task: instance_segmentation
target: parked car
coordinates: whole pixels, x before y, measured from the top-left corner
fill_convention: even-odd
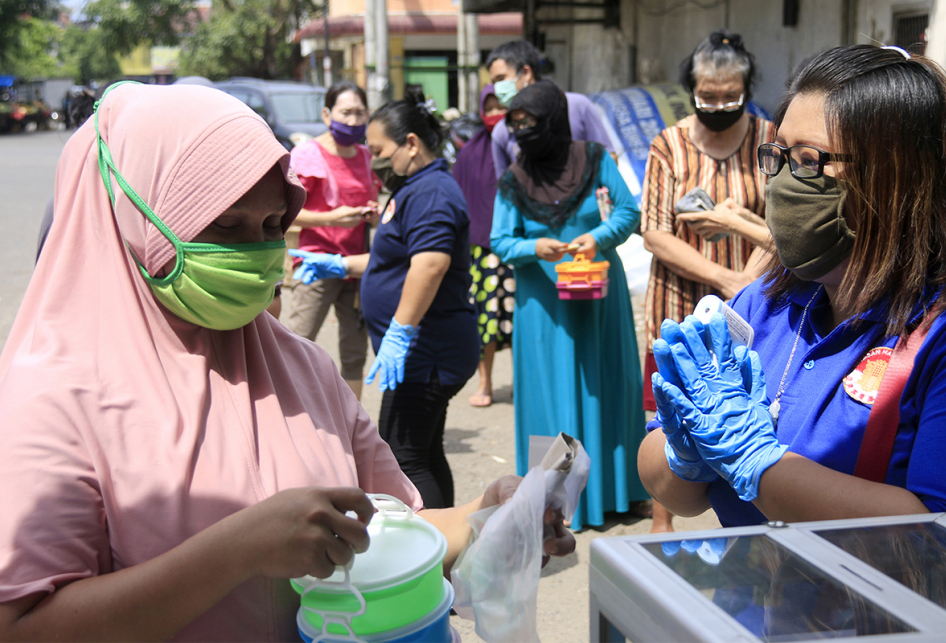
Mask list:
[[[293,81],[271,81],[252,78],[237,77],[224,81],[215,83],[215,87],[232,95],[245,103],[264,118],[271,127],[277,139],[288,149],[305,142],[327,131],[321,117],[326,89]]]

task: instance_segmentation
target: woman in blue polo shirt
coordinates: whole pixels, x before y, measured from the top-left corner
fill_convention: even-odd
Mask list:
[[[655,348],[660,373],[653,377],[663,431],[650,432],[639,453],[642,477],[651,493],[675,513],[692,516],[712,506],[724,526],[757,524],[764,520],[803,521],[946,511],[946,342],[943,288],[946,275],[946,77],[935,63],[897,49],[861,45],[836,48],[813,59],[795,78],[777,116],[777,143],[759,146],[760,169],[770,177],[767,189],[767,218],[779,256],[764,279],[747,287],[730,303],[755,330],[754,351],[731,350],[724,320],[717,316],[706,329],[698,321],[666,322]],[[703,342],[711,341],[720,367],[715,366]]]
[[[450,172],[446,161],[436,155],[443,133],[421,91],[408,90],[403,100],[387,103],[372,115],[367,128],[367,143],[373,157],[372,168],[392,194],[383,211],[370,254],[348,256],[297,253],[304,258],[299,277],[317,279],[327,276],[361,277],[362,309],[376,356],[365,381],[370,384],[377,378],[383,395],[378,425],[381,436],[390,445],[402,470],[420,491],[426,508],[453,507],[454,495],[452,475],[444,453],[443,441],[447,404],[477,369],[480,349],[474,310],[469,301],[470,273],[469,221],[463,194]]]

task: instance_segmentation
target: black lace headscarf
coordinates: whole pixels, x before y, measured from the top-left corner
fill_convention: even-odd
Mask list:
[[[577,210],[588,195],[594,184],[604,147],[597,144],[572,141],[568,115],[568,106],[565,94],[552,81],[543,80],[530,85],[519,92],[511,102],[507,116],[507,124],[512,122],[511,115],[521,110],[535,118],[537,124],[532,128],[516,130],[515,135],[520,151],[517,160],[501,178],[498,186],[500,193],[528,218],[553,228],[561,227]]]

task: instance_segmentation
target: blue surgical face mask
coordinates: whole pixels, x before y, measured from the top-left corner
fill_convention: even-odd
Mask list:
[[[516,84],[522,73],[521,69],[514,79],[498,81],[494,85],[494,92],[501,105],[508,108],[513,98],[517,95],[518,91]]]

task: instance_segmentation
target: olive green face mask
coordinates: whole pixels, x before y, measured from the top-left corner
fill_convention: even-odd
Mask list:
[[[801,280],[810,281],[820,278],[836,267],[850,255],[854,245],[855,233],[849,228],[843,215],[846,194],[835,178],[826,175],[809,179],[798,179],[791,175],[786,164],[782,171],[770,178],[766,186],[766,205],[765,220],[771,232],[781,264]]]
[[[284,240],[249,244],[221,245],[181,241],[134,191],[115,167],[109,150],[98,131],[98,108],[110,90],[120,83],[111,86],[95,106],[95,123],[100,171],[114,208],[115,202],[110,173],[114,174],[117,182],[126,195],[174,246],[176,256],[174,269],[164,277],[151,277],[138,259],[134,257],[141,273],[159,302],[177,316],[193,324],[215,330],[232,330],[246,325],[266,309],[272,301],[276,285],[284,276],[283,263],[286,245]]]

